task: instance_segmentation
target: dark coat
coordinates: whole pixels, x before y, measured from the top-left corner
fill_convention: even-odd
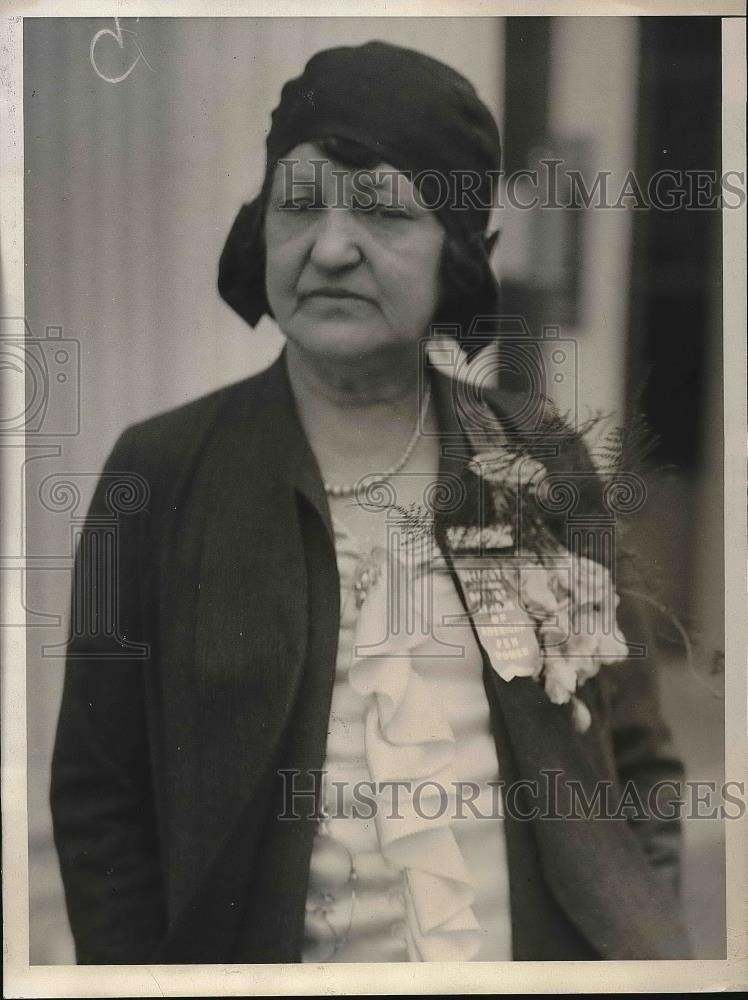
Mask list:
[[[282,357],[268,371],[133,427],[120,436],[97,489],[78,553],[72,634],[54,757],[51,793],[55,836],[79,963],[299,962],[314,819],[283,822],[279,769],[323,767],[339,625],[339,585],[328,507],[319,471],[297,416]],[[676,898],[679,842],[677,821],[588,818],[522,820],[506,816],[514,958],[527,960],[687,958]],[[555,706],[531,678],[502,682],[483,653],[485,682],[502,779],[538,781],[542,796],[550,772],[559,772],[558,807],[563,816],[567,781],[577,781],[590,799],[596,781],[635,782],[643,797],[655,781],[683,777],[659,713],[653,666],[641,658],[603,671],[582,689],[594,721],[585,735],[575,733],[567,706]],[[547,465],[582,470],[593,485],[580,490],[580,504],[601,505],[587,453],[573,436],[551,447],[541,433],[533,447]],[[440,476],[458,476],[466,486],[463,515],[472,516],[479,481],[465,467],[469,451],[459,433],[441,459]],[[435,396],[441,431],[457,429],[449,378],[435,372]],[[485,397],[510,432],[517,402],[497,389]],[[115,508],[118,544],[110,549],[94,539]],[[140,492],[142,503],[112,490],[113,473]],[[638,627],[621,606],[623,631],[630,640]],[[93,567],[108,552],[107,570]]]

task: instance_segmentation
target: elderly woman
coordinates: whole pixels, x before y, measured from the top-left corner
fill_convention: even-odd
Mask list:
[[[655,682],[644,658],[624,659],[639,626],[617,597],[596,540],[606,519],[601,489],[583,446],[542,401],[460,380],[443,371],[451,350],[429,339],[435,327],[464,336],[474,316],[496,315],[496,293],[486,232],[491,175],[500,166],[498,129],[469,83],[448,67],[419,53],[376,42],[318,53],[283,90],[267,141],[267,171],[261,194],[238,215],[220,263],[220,293],[252,325],[270,313],[288,340],[280,357],[267,371],[125,431],[108,460],[79,549],[74,622],[53,767],[52,799],[56,841],[80,963],[633,959],[682,957],[687,949],[677,914],[678,823],[656,793],[682,775],[658,711]],[[139,486],[145,502],[120,512],[116,580],[97,575],[92,550],[97,517],[111,510],[115,477]],[[554,488],[571,476],[586,542],[577,547]],[[109,630],[95,616],[104,604],[117,610]]]

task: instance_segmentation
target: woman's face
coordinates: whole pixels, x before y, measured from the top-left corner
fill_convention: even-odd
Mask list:
[[[332,163],[314,144],[304,142],[287,155],[275,171],[265,221],[267,298],[278,324],[287,337],[305,351],[330,358],[355,358],[412,345],[427,333],[439,296],[439,273],[444,230],[436,216],[418,203],[408,177],[383,164],[369,172]]]

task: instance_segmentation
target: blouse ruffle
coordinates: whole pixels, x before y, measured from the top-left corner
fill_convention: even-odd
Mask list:
[[[470,960],[481,945],[481,928],[473,909],[477,893],[452,829],[456,744],[454,733],[438,701],[414,668],[414,660],[430,629],[429,588],[419,584],[434,552],[430,540],[422,542],[420,557],[415,558],[412,548],[397,559],[391,552],[386,562],[384,549],[374,552],[380,570],[363,603],[357,627],[349,682],[361,696],[371,696],[365,719],[365,744],[368,769],[379,795],[375,820],[383,856],[405,871],[408,890],[406,899],[411,935],[420,958],[425,961]],[[382,795],[382,783],[402,781],[396,797]]]

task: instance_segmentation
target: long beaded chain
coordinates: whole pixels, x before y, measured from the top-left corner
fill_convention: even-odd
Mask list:
[[[430,401],[431,386],[429,382],[424,393],[420,412],[415,425],[413,432],[403,453],[398,461],[381,475],[383,482],[401,471],[411,456],[419,437],[419,432],[425,419]],[[332,484],[325,482],[324,487],[325,491],[329,496],[338,497],[349,497],[354,495],[358,484]]]

